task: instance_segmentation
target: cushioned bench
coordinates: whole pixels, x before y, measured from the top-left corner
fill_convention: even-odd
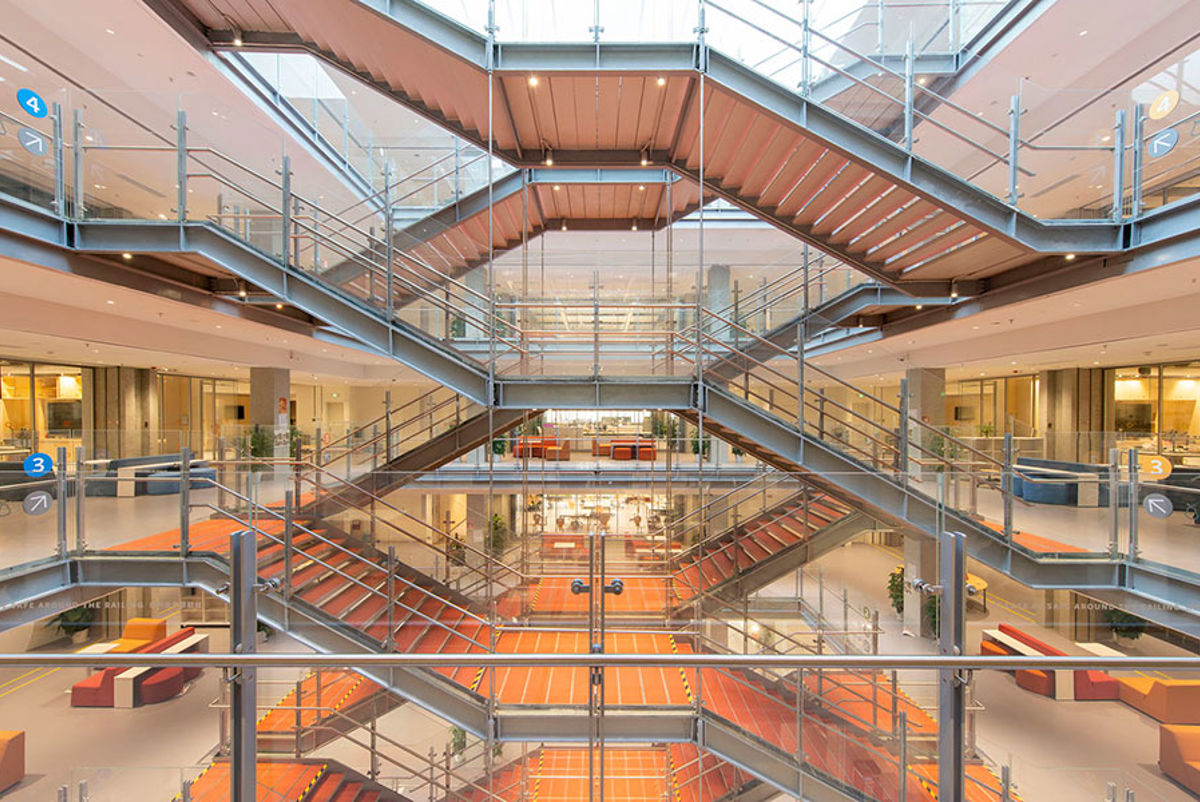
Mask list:
[[[164,701],[179,694],[186,682],[198,675],[198,669],[173,667],[158,669],[147,667],[132,668],[107,667],[72,685],[71,707],[128,707]],[[186,627],[168,637],[139,647],[127,653],[159,653],[184,650],[207,650],[207,636],[195,634],[194,628]]]
[[[145,481],[146,495],[167,495],[180,493],[181,470],[166,470],[151,472],[147,478],[152,481]],[[202,467],[189,467],[189,488],[194,489],[202,489],[213,486],[212,482],[216,481],[216,469],[211,467]]]
[[[1105,672],[1092,670],[1059,670],[1019,669],[1014,672],[1017,685],[1032,692],[1052,698],[1070,700],[1114,700],[1118,698],[1118,681]],[[1001,623],[997,630],[986,630],[981,645],[981,654],[1012,654],[1056,656],[1066,656],[1066,652],[1054,647],[1011,625]],[[1080,649],[1081,654],[1087,650]]]
[[[118,458],[103,463],[98,478],[89,478],[87,484],[87,496],[112,497],[131,495],[147,495],[150,491],[150,485],[157,484],[145,480],[156,473],[173,474],[177,480],[181,471],[182,454],[171,454]],[[188,468],[190,472],[195,473],[210,468],[205,461],[193,461]],[[209,486],[205,481],[192,487],[201,488]],[[178,482],[175,482],[174,492],[178,492]],[[214,473],[208,478],[216,478]]]
[[[0,792],[5,790],[21,782],[25,775],[25,731],[0,731]]]
[[[1159,728],[1160,738],[1160,750],[1158,764],[1163,773],[1196,795],[1200,795],[1200,726],[1162,724]]]
[[[1165,724],[1177,724],[1200,725],[1200,680],[1182,680],[1138,676],[1117,678],[1119,700]]]
[[[129,653],[134,652],[144,646],[166,638],[166,620],[153,618],[131,618],[126,622],[121,636],[109,651],[115,653]]]

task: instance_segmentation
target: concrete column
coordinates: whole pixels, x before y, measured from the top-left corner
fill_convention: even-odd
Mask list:
[[[486,297],[488,293],[486,267],[479,267],[468,272],[462,276],[461,281],[470,289]],[[481,339],[487,337],[487,332],[475,323],[468,323],[465,332],[466,338],[476,338]],[[480,320],[480,310],[471,306],[469,310],[471,319]],[[475,301],[476,306],[484,306],[477,296],[471,296]]]
[[[726,308],[731,302],[731,275],[730,266],[725,264],[713,264],[708,268],[707,289],[705,304],[709,310],[718,311]]]
[[[111,458],[137,456],[155,453],[160,427],[159,413],[158,374],[152,370],[121,367],[95,368],[92,381],[85,387],[85,393],[90,394],[93,420],[95,429],[91,453],[98,458],[105,457]]]
[[[250,373],[250,400],[249,421],[251,425],[261,426],[269,432],[273,439],[273,449],[270,456],[279,459],[286,459],[289,453],[290,370],[283,368],[261,367],[252,367]]]
[[[938,545],[936,541],[926,536],[911,535],[906,533],[904,537],[903,548],[905,574],[904,609],[902,619],[904,634],[929,637],[933,634],[928,622],[923,614],[925,599],[923,595],[912,588],[911,583],[914,578],[920,578],[934,584],[938,583]]]
[[[1086,462],[1106,462],[1102,432],[1104,428],[1102,413],[1104,388],[1102,369],[1068,369],[1040,371],[1037,417],[1037,426],[1045,441],[1045,456],[1049,459]]]
[[[943,431],[946,424],[945,371],[942,367],[906,370],[909,394],[909,409],[911,419]],[[923,426],[912,425],[910,429],[911,442],[914,446],[919,445],[927,452],[944,453],[944,442],[933,432]],[[910,459],[928,458],[930,454],[914,449],[910,454]],[[921,473],[920,465],[914,462],[910,473],[916,477]]]

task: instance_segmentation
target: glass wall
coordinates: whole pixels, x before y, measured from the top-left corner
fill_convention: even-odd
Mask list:
[[[1012,434],[1017,437],[1035,436],[1037,432],[1037,404],[1039,388],[1038,377],[1031,375],[1016,376],[946,383],[946,420],[952,435],[963,437],[988,437]]]
[[[0,460],[20,460],[34,451],[52,451],[63,446],[71,453],[84,442],[85,433],[91,429],[91,393],[85,393],[85,384],[90,384],[90,370],[76,366],[48,365],[0,359]]]
[[[1105,370],[1106,406],[1105,420],[1107,429],[1115,433],[1115,447],[1136,449],[1174,456],[1184,464],[1200,463],[1200,361],[1179,364],[1134,366]]]

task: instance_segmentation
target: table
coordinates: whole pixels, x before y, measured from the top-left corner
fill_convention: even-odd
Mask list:
[[[972,598],[977,594],[981,594],[983,611],[987,613],[987,595],[988,585],[987,581],[978,576],[968,572],[965,575],[965,583],[968,599]]]
[[[1079,642],[1075,645],[1093,655],[1104,657],[1123,657],[1127,655],[1113,648],[1101,643],[1095,642]]]

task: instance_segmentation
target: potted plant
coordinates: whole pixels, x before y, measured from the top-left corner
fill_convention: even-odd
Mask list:
[[[506,546],[508,534],[508,527],[502,516],[498,514],[493,514],[491,518],[490,523],[487,543],[487,547],[490,554],[496,557],[500,557],[503,553]]]
[[[89,604],[68,609],[55,616],[51,621],[58,631],[71,639],[72,643],[79,644],[86,642],[91,627],[97,619],[97,608]]]
[[[1144,633],[1147,623],[1144,619],[1117,608],[1108,608],[1103,613],[1103,618],[1109,626],[1115,639],[1121,637],[1131,640],[1136,640]]]
[[[467,744],[467,735],[465,730],[455,725],[450,728],[450,742],[449,749],[450,753],[455,759],[456,764],[462,764]]]

